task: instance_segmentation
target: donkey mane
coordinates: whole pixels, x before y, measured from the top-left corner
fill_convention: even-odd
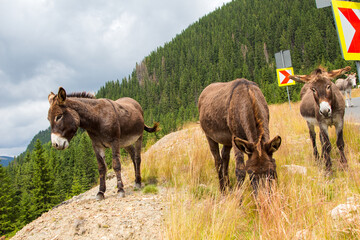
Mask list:
[[[257,101],[256,98],[252,90],[250,89],[248,89],[249,94],[251,101],[255,119],[257,132],[258,134],[258,140],[256,144],[256,146],[260,156],[261,156],[261,141],[263,137],[264,133],[264,131],[263,122],[259,116],[260,109],[259,108],[257,104],[256,105]]]
[[[236,88],[241,85],[245,85],[247,86],[251,85],[258,86],[255,82],[251,82],[245,79],[236,79],[241,81],[238,81],[234,84],[232,89],[231,92],[229,99],[229,103],[231,100],[233,95]]]
[[[324,76],[324,73],[328,73],[327,72],[327,70],[321,66],[320,66],[312,72],[310,76],[310,81],[308,82],[313,82],[318,80],[321,79],[325,78],[328,79],[328,76],[325,74]]]
[[[316,75],[321,74],[327,70],[320,66],[311,73],[314,75]]]
[[[251,91],[249,87],[250,85],[259,86],[254,82],[252,82],[245,79],[238,79],[241,81],[237,81],[235,85],[234,83],[230,96],[229,101],[230,102],[234,93],[235,89],[241,85],[246,85],[250,96],[252,107],[253,108],[256,125],[256,127],[258,135],[258,140],[256,143],[257,148],[260,155],[261,155],[261,146],[260,144],[264,134],[263,122],[259,116],[260,110],[257,104],[256,105],[257,101],[253,91]]]
[[[67,97],[81,98],[85,98],[94,99],[96,98],[94,94],[90,93],[83,91],[85,92],[76,92],[68,94],[67,93]]]

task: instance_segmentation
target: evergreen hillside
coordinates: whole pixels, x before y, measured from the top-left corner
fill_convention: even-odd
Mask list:
[[[152,52],[136,65],[132,73],[127,77],[120,80],[106,82],[97,93],[97,98],[106,98],[115,99],[126,96],[131,97],[139,101],[144,110],[146,124],[152,125],[154,121],[160,122],[161,130],[158,134],[144,135],[144,145],[150,145],[159,138],[181,126],[185,122],[198,120],[197,101],[202,90],[212,82],[229,81],[238,78],[246,78],[258,83],[269,103],[279,103],[287,100],[286,89],[277,87],[274,55],[277,51],[290,49],[295,74],[307,74],[320,64],[331,69],[343,67],[347,65],[355,66],[353,62],[346,62],[342,59],[331,8],[316,9],[314,0],[234,0],[200,19],[175,37],[169,42]],[[39,133],[30,144],[26,152],[18,156],[7,168],[0,166],[0,188],[0,237],[4,234],[10,235],[54,206],[71,197],[87,190],[97,183],[98,177],[97,163],[88,135],[80,130],[71,142],[69,149],[60,152],[50,147],[48,130]],[[291,99],[295,101],[299,100],[300,85],[290,86]],[[106,152],[106,163],[111,167],[111,151]]]
[[[320,64],[331,69],[343,67],[347,65],[355,66],[353,62],[346,63],[342,58],[331,8],[316,9],[315,0],[274,0],[270,1],[256,0],[238,0],[230,3],[202,18],[190,26],[168,43],[154,51],[140,63],[136,67],[130,76],[121,80],[107,82],[97,93],[97,97],[103,97],[115,99],[126,96],[134,98],[139,101],[145,111],[145,119],[149,124],[153,121],[160,121],[164,133],[174,130],[180,123],[198,119],[197,102],[199,95],[204,88],[212,82],[225,81],[230,81],[237,78],[246,78],[259,84],[269,104],[287,101],[286,88],[279,88],[277,84],[274,53],[289,49],[291,53],[294,70],[296,74],[307,74]],[[291,100],[298,101],[301,85],[290,86]]]

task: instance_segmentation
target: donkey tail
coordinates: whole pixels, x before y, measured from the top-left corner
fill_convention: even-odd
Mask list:
[[[144,130],[150,133],[156,132],[160,130],[159,125],[159,123],[157,122],[155,122],[153,127],[149,127],[145,125],[144,126]]]

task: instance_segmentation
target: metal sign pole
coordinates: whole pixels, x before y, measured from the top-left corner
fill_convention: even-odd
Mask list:
[[[283,52],[281,49],[280,53],[283,67],[284,65],[285,67],[285,62]],[[289,92],[288,86],[286,86],[286,87],[288,98],[290,110],[291,110],[291,104]]]
[[[357,69],[358,78],[359,80],[359,87],[360,85],[360,73],[359,75],[360,71],[360,62],[359,61],[355,61]]]
[[[289,90],[288,86],[286,86],[288,98],[290,110],[291,110],[291,106],[290,99]]]

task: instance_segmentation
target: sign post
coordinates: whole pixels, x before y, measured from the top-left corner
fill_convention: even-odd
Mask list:
[[[294,81],[288,78],[288,76],[293,75],[293,71],[290,53],[289,49],[284,51],[281,51],[277,53],[275,53],[275,58],[277,69],[277,73],[278,83],[279,87],[286,86],[289,104],[290,109],[291,109],[291,105],[289,91],[288,86],[290,85],[294,85],[295,83]]]
[[[331,0],[315,0],[316,2],[317,9],[318,8],[322,8],[331,6]]]

